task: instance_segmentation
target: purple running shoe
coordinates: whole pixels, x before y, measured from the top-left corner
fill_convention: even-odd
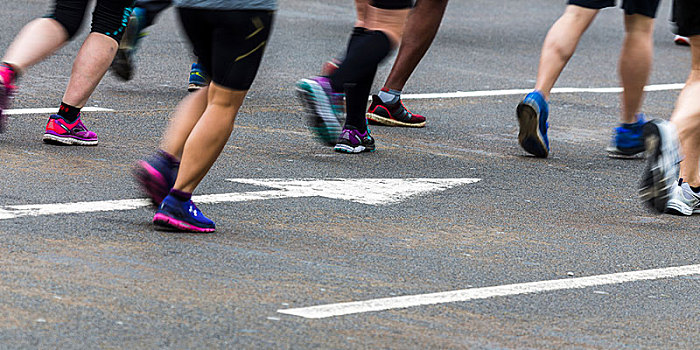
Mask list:
[[[339,152],[350,153],[373,152],[375,149],[375,142],[370,133],[369,129],[363,133],[360,133],[357,129],[350,127],[343,128],[343,130],[334,148],[335,151]]]
[[[75,122],[69,124],[62,116],[55,114],[50,116],[43,139],[44,142],[49,143],[70,145],[91,146],[96,146],[98,143],[97,134],[88,130],[82,122],[79,116]]]

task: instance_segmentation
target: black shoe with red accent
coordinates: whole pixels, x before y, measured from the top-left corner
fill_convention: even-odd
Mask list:
[[[419,128],[426,126],[426,118],[423,116],[411,113],[403,104],[400,98],[396,103],[392,104],[385,103],[376,95],[372,95],[372,102],[366,114],[367,119],[370,124],[390,126],[410,127]]]

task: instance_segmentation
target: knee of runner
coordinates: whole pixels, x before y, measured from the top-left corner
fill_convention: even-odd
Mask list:
[[[76,18],[71,18],[67,16],[50,16],[49,18],[54,20],[60,24],[66,31],[68,37],[67,40],[71,40],[78,32],[82,25],[82,18],[74,19]]]

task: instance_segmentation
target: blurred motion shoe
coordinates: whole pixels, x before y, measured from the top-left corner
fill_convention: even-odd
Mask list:
[[[679,177],[679,164],[681,160],[679,141],[675,127],[671,124],[663,120],[655,119],[644,124],[643,130],[646,152],[646,166],[640,183],[639,194],[642,201],[650,207],[658,212],[663,213],[670,198]]]
[[[299,80],[296,85],[297,96],[305,108],[307,115],[307,124],[314,137],[324,144],[330,146],[334,146],[338,140],[343,122],[343,94],[333,92],[328,78],[324,77],[314,77],[312,78]]]
[[[129,80],[133,77],[134,65],[134,57],[137,49],[137,45],[141,38],[148,34],[141,32],[145,29],[146,21],[146,11],[142,8],[136,7],[132,12],[127,27],[121,40],[116,55],[110,67],[116,76],[125,81]]]
[[[168,194],[174,185],[177,175],[179,167],[179,162],[172,155],[160,150],[146,159],[138,161],[133,170],[133,175],[140,186],[142,192],[150,198],[155,206],[160,205],[163,200]]]

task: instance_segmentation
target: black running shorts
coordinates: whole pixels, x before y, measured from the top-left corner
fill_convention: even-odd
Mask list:
[[[231,89],[244,91],[249,89],[253,82],[258,70],[271,30],[274,15],[274,11],[246,10],[217,10],[186,8],[178,8],[181,21],[185,31],[198,57],[198,62],[209,75],[215,84]]]
[[[107,35],[119,42],[127,25],[132,9],[133,0],[97,0],[95,6],[93,13],[91,32],[95,32]],[[65,28],[70,38],[74,37],[82,24],[87,8],[89,0],[55,0],[51,12],[44,17],[54,19]]]
[[[370,6],[382,9],[395,10],[413,8],[413,0],[370,0]]]
[[[673,17],[676,24],[676,28],[675,32],[679,35],[690,37],[688,36],[700,35],[700,2],[697,0],[675,0],[673,6]]]
[[[623,0],[621,8],[622,7],[627,15],[638,14],[646,16],[654,19],[660,2],[660,0]],[[615,6],[616,2],[615,0],[568,0],[568,5],[575,5],[591,9],[601,9]]]

